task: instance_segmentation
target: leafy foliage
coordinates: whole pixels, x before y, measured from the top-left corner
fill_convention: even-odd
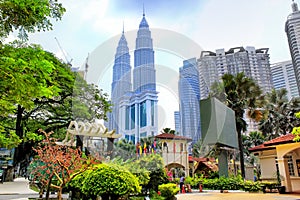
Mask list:
[[[19,30],[19,37],[25,41],[28,37],[27,33],[30,32],[50,30],[52,29],[51,19],[55,19],[57,20],[61,19],[65,11],[61,3],[56,0],[38,0],[40,1],[32,0],[2,0],[0,3],[0,41],[7,37],[9,34],[15,30]]]
[[[134,158],[136,155],[136,147],[132,142],[125,139],[121,139],[115,144],[114,149],[114,156],[119,157],[126,161],[126,160]]]
[[[68,66],[62,62],[51,53],[45,51],[40,47],[36,45],[24,46],[2,45],[0,51],[0,62],[2,69],[0,73],[0,89],[0,147],[4,147],[11,148],[16,147],[23,141],[22,149],[16,151],[15,162],[18,162],[25,158],[24,154],[30,154],[30,151],[35,142],[42,139],[37,131],[41,127],[48,132],[55,131],[56,137],[64,137],[66,128],[71,120],[83,119],[90,122],[96,118],[105,119],[106,113],[110,108],[106,94],[99,90],[96,86],[87,84],[85,80],[76,73],[72,72]],[[80,106],[80,111],[76,110]]]
[[[59,84],[54,80],[55,74],[59,72],[56,71],[55,58],[53,55],[44,51],[38,46],[34,45],[26,47],[20,47],[16,48],[9,45],[4,45],[0,50],[0,62],[1,68],[0,75],[1,79],[0,96],[0,110],[1,116],[6,116],[14,112],[17,106],[21,104],[24,109],[32,109],[34,106],[34,99],[41,99],[44,97],[50,98],[57,95],[60,91]]]
[[[48,189],[52,188],[58,191],[57,194],[58,199],[61,199],[62,190],[66,185],[69,182],[79,174],[83,172],[90,166],[92,162],[86,158],[82,157],[81,151],[79,149],[75,149],[71,147],[59,145],[56,144],[56,139],[50,137],[51,133],[47,133],[42,131],[45,135],[45,139],[40,143],[38,147],[34,149],[37,153],[38,157],[33,160],[31,166],[31,170],[30,175],[33,181],[37,181],[40,185],[40,189],[42,190],[46,188]]]
[[[120,166],[116,167],[115,165],[105,164],[100,164],[95,166],[91,169],[84,172],[79,176],[76,177],[71,183],[72,186],[80,189],[83,193],[87,195],[91,194],[95,196],[100,196],[104,199],[108,199],[110,198],[114,200],[118,199],[120,197],[130,193],[138,193],[141,191],[141,187],[139,185],[137,178],[127,170]]]
[[[265,142],[266,140],[265,136],[260,132],[256,131],[252,131],[254,132],[250,132],[249,135],[244,135],[242,136],[243,140],[244,153],[244,157],[246,158],[248,162],[253,164],[256,158],[254,155],[250,154],[249,149],[249,148],[260,145],[261,144]]]
[[[150,155],[142,156],[138,161],[137,159],[137,164],[140,166],[144,167],[146,170],[150,172],[150,179],[147,185],[144,186],[146,190],[153,190],[158,191],[158,186],[160,185],[168,182],[168,177],[164,168],[165,165],[164,164],[162,157],[158,154],[148,154]]]
[[[294,139],[293,140],[297,142],[299,142],[300,140],[300,127],[294,127],[292,131],[293,136],[294,134]],[[298,112],[294,115],[299,119],[300,119],[300,112]]]
[[[287,97],[287,89],[281,89],[279,90],[273,90],[269,93],[266,96],[267,103],[265,105],[263,110],[263,114],[264,118],[260,121],[259,126],[259,130],[266,136],[268,140],[275,138],[281,135],[284,135],[291,132],[294,126],[300,126],[300,121],[295,117],[295,113],[300,112],[300,98],[294,98],[289,101]]]
[[[176,184],[172,183],[169,183],[160,185],[159,186],[158,188],[161,193],[162,196],[166,198],[166,200],[170,200],[174,199],[175,195],[179,192],[180,189],[179,188]]]
[[[117,166],[121,166],[128,170],[129,171],[138,178],[139,184],[139,185],[144,186],[142,185],[147,185],[150,179],[150,171],[147,170],[144,166],[140,165],[139,161],[138,160],[130,159],[124,161],[123,158],[117,157],[119,158],[114,158],[113,160],[108,163]]]
[[[170,128],[163,128],[161,132],[162,133],[175,134],[173,135],[177,134],[176,131]]]

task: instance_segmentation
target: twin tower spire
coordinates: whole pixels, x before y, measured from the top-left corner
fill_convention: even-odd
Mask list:
[[[133,82],[133,87],[131,90],[131,71],[129,50],[127,41],[125,37],[124,26],[124,21],[123,24],[122,34],[118,44],[115,56],[115,61],[113,69],[113,73],[112,94],[116,92],[114,92],[117,82],[122,82],[118,92],[115,95],[119,97],[130,91],[137,92],[141,92],[145,90],[156,90],[155,81],[154,56],[153,45],[148,23],[145,17],[145,12],[143,7],[143,16],[138,29],[136,41],[136,48],[134,52],[134,59]],[[142,69],[137,69],[137,68],[141,67]],[[148,70],[143,70],[145,68]]]
[[[110,129],[115,129],[117,132],[122,134],[127,139],[135,143],[141,139],[139,138],[150,136],[157,133],[157,107],[156,76],[156,72],[154,62],[154,54],[152,38],[148,23],[145,16],[145,11],[143,7],[143,15],[139,25],[135,42],[136,42],[134,53],[134,66],[133,71],[130,64],[130,57],[128,45],[124,31],[124,21],[123,26],[122,34],[117,46],[113,70],[113,77],[111,94],[111,98],[113,106],[112,111],[112,115],[110,121],[111,126]]]

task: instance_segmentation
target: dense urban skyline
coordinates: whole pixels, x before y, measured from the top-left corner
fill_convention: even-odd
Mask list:
[[[137,30],[136,24],[138,24],[142,11],[143,2],[145,5],[145,11],[148,17],[148,21],[151,27],[171,30],[186,36],[198,44],[205,50],[213,50],[221,48],[228,49],[234,46],[254,46],[258,48],[263,47],[269,48],[270,58],[271,63],[291,60],[290,56],[284,26],[287,17],[291,12],[291,5],[292,1],[280,0],[273,1],[265,0],[241,1],[233,0],[223,1],[219,0],[201,1],[194,0],[185,2],[177,0],[173,1],[138,1],[130,0],[125,2],[118,0],[89,0],[84,2],[80,2],[73,0],[63,2],[67,11],[62,21],[54,22],[54,30],[49,32],[30,35],[30,41],[41,44],[46,50],[53,52],[64,60],[65,59],[55,41],[54,37],[58,38],[69,60],[73,59],[73,66],[83,66],[86,56],[96,48],[112,37],[121,34],[123,21],[125,25],[125,33],[131,30]],[[161,56],[158,52],[155,59],[157,65],[165,65],[178,71],[184,59],[190,58],[181,58],[165,53]],[[111,72],[101,80],[99,85],[110,95]],[[174,127],[173,117],[170,117],[171,121],[165,122],[165,126]],[[164,88],[157,88],[161,95],[165,93]],[[165,112],[165,115],[173,114],[174,109],[169,114]],[[200,52],[193,56],[200,57]],[[163,103],[162,98],[159,97],[160,102]]]

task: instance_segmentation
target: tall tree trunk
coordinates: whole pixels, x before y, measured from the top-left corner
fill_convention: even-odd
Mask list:
[[[62,200],[62,190],[63,186],[62,188],[61,186],[57,192],[57,198],[58,200]]]
[[[244,153],[243,148],[244,148],[243,146],[241,129],[237,127],[238,141],[239,150],[240,162],[241,174],[243,179],[245,179],[245,172],[244,157]]]
[[[21,138],[23,137],[22,122],[22,117],[24,110],[25,109],[20,106],[22,105],[18,105],[17,109],[17,113],[16,126],[16,134]]]
[[[50,193],[50,189],[53,175],[52,174],[49,178],[49,181],[47,186],[46,195],[46,200],[49,200]]]
[[[16,126],[15,125],[16,134],[21,138],[19,139],[23,139],[23,132],[22,121],[22,117],[24,110],[25,109],[20,106],[22,105],[18,105],[17,109],[17,113]],[[15,165],[20,162],[23,156],[21,156],[23,147],[23,143],[21,143],[16,149],[15,147],[14,160],[13,162],[14,164]]]

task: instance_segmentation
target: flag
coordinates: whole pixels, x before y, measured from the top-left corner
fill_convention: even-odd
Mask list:
[[[140,143],[138,142],[136,146],[136,154],[139,155],[140,153]]]
[[[144,144],[144,154],[146,154],[147,148],[146,141]]]
[[[139,149],[139,154],[142,155],[142,146],[140,144]]]

